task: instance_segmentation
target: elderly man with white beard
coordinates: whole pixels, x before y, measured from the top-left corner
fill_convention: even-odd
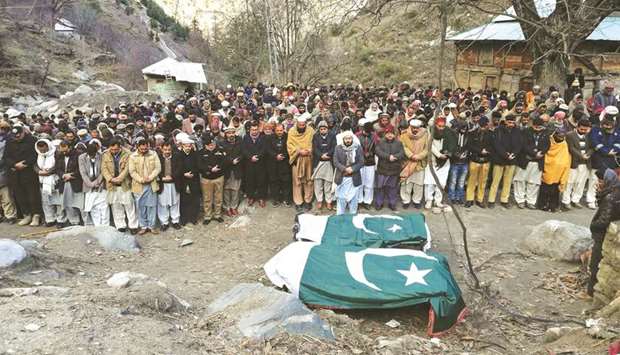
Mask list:
[[[358,205],[359,190],[362,184],[361,174],[361,170],[364,165],[364,160],[361,146],[353,144],[353,133],[350,131],[345,131],[342,138],[342,144],[336,146],[333,161],[336,170],[334,181],[336,185],[337,215],[345,214],[348,205],[350,214],[356,214]]]

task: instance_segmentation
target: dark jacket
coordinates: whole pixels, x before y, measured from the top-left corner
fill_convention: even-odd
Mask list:
[[[494,164],[501,165],[515,165],[522,148],[522,132],[516,127],[509,129],[505,126],[501,126],[494,130],[493,149],[493,153],[491,157]],[[509,161],[508,157],[511,153],[515,155],[515,159]]]
[[[72,191],[77,193],[82,192],[83,183],[81,175],[79,169],[78,157],[74,150],[70,152],[69,158],[65,165],[65,157],[59,154],[56,158],[55,165],[55,172],[59,178],[57,184],[57,188],[59,192],[64,192],[64,186],[65,182],[63,179],[63,175],[69,173],[73,175],[74,179],[68,181],[71,185]]]
[[[292,172],[289,163],[289,156],[287,148],[287,134],[285,133],[282,137],[278,137],[274,134],[267,137],[265,144],[266,144],[267,168],[275,174],[279,174],[290,175]],[[279,161],[276,158],[278,154],[282,154],[284,157],[284,159]]]
[[[233,171],[236,178],[241,178],[242,176],[242,149],[241,138],[235,135],[235,142],[230,142],[226,139],[222,140],[221,145],[222,149],[226,155],[226,160],[225,177],[228,179]],[[239,157],[239,161],[237,164],[233,164],[233,161]]]
[[[200,153],[192,150],[189,154],[186,154],[181,150],[176,153],[178,164],[177,169],[173,168],[176,176],[175,179],[175,185],[179,193],[201,194],[199,163]],[[188,178],[183,175],[188,172],[190,172],[194,175],[193,178]]]
[[[327,154],[330,157],[324,161],[332,161],[333,156],[336,145],[336,136],[332,132],[328,132],[324,139],[318,131],[313,136],[312,146],[313,164],[313,168],[317,166],[319,162],[323,160],[321,157],[323,154]]]
[[[544,166],[544,156],[550,148],[550,140],[548,132],[544,130],[537,132],[530,127],[522,131],[523,146],[520,153],[517,157],[517,165],[524,170],[530,162],[534,161],[538,162],[539,170],[543,171]],[[538,152],[542,153],[540,160],[536,156]]]
[[[3,159],[4,159],[4,165],[7,169],[7,174],[10,183],[22,186],[30,184],[38,185],[38,179],[34,171],[34,167],[36,163],[37,155],[35,148],[36,139],[30,134],[25,134],[22,140],[18,141],[12,138],[7,143]],[[14,168],[14,165],[23,160],[27,166],[24,170],[18,171]]]
[[[265,139],[265,135],[259,135],[254,141],[249,134],[246,134],[242,141],[241,148],[241,152],[246,169],[260,166],[264,166],[266,149]],[[256,154],[258,161],[254,162],[250,159]]]
[[[335,173],[334,182],[338,185],[342,183],[344,170],[348,167],[348,165],[346,165],[347,155],[345,151],[342,146],[337,146],[335,149],[333,163],[335,167]],[[364,161],[363,157],[362,148],[358,146],[355,150],[355,160],[353,164],[349,166],[352,168],[353,172],[351,176],[353,180],[353,186],[360,186],[362,182],[361,177],[361,170],[364,165]]]
[[[392,176],[397,176],[400,174],[402,161],[405,157],[404,149],[402,143],[396,139],[390,142],[383,138],[376,144],[375,152],[379,159],[378,162],[377,173],[381,175]],[[394,156],[398,159],[393,162],[389,161],[390,154]]]
[[[585,144],[584,148],[586,154],[591,156],[593,151],[590,139],[588,135],[583,136],[585,137],[580,138],[577,132],[574,130],[567,134],[566,139],[571,157],[571,169],[575,169],[582,164],[586,164],[589,169],[591,166],[591,159],[584,159],[581,151],[582,149],[580,143],[582,140]]]
[[[616,185],[611,187],[606,187],[601,191],[597,193],[597,198],[598,208],[593,217],[590,226],[593,238],[603,238],[609,225],[613,221],[620,220],[620,185]]]
[[[492,132],[488,130],[483,131],[479,128],[469,133],[468,145],[468,149],[470,153],[470,160],[476,163],[483,164],[489,162],[491,154],[493,141]],[[482,154],[482,149],[486,149],[486,154]]]
[[[469,161],[470,154],[468,142],[470,137],[468,133],[453,132],[456,139],[455,141],[454,150],[450,158],[451,164],[463,164]]]
[[[218,146],[212,151],[205,148],[199,154],[198,163],[198,167],[201,177],[206,179],[213,180],[223,176],[226,162],[225,160],[226,158],[224,151]],[[216,165],[221,169],[214,173],[212,170]]]
[[[372,166],[376,165],[375,156],[375,151],[376,145],[379,140],[377,134],[373,131],[370,135],[366,135],[361,132],[358,132],[357,136],[360,142],[364,159],[364,166]]]

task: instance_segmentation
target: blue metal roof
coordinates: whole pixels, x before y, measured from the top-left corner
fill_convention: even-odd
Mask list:
[[[521,41],[526,39],[517,20],[513,17],[515,13],[511,6],[505,13],[494,18],[492,22],[461,33],[446,38],[451,41],[482,41],[487,40],[510,41]],[[620,15],[614,13],[602,21],[590,35],[586,40],[609,41],[620,41]],[[539,0],[542,1],[548,1],[547,6],[553,1],[553,8],[549,12],[550,7],[544,7],[543,11],[537,7],[540,17],[545,17],[552,13],[555,8],[555,0]]]

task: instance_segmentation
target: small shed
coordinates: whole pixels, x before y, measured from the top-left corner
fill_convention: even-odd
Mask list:
[[[519,23],[514,17],[516,11],[511,7],[503,14],[495,17],[491,22],[467,31],[450,36],[446,39],[455,43],[457,53],[456,57],[455,76],[456,84],[461,87],[470,87],[475,90],[489,88],[496,88],[510,92],[514,92],[518,90],[529,90],[534,83],[531,68],[534,60],[526,48],[525,38]],[[596,86],[602,75],[620,75],[620,13],[616,12],[604,19],[590,35],[580,48],[584,56],[589,58],[596,67],[598,74],[590,71],[581,63],[579,57],[574,57],[571,63],[571,71],[578,67],[583,68],[586,82],[584,93],[589,94],[592,88]],[[539,16],[546,17],[554,11],[556,5],[554,0],[535,0],[536,8]]]
[[[55,34],[61,36],[71,38],[79,38],[79,34],[77,32],[77,27],[72,23],[68,20],[64,18],[58,18],[54,26],[54,30]]]
[[[175,59],[168,57],[143,69],[142,72],[147,84],[147,91],[159,94],[164,98],[171,98],[183,93],[189,89],[202,89],[207,83],[207,78],[204,69],[204,64],[200,63],[186,62],[180,62]]]

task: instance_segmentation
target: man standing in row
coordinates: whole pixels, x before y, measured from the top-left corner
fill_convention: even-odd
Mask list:
[[[332,160],[336,144],[336,137],[329,129],[326,121],[321,121],[318,125],[319,132],[314,135],[312,148],[313,158],[313,173],[312,177],[314,181],[314,190],[317,201],[317,210],[322,210],[324,200],[328,210],[332,210],[332,201],[333,197],[332,190],[332,186],[334,174],[334,168],[332,164]]]
[[[362,150],[359,145],[353,145],[353,133],[350,131],[345,131],[342,139],[343,143],[337,146],[334,154],[334,164],[336,169],[334,181],[336,185],[337,211],[337,215],[345,214],[348,205],[350,214],[356,214],[357,212],[359,189],[361,185],[361,177],[360,170],[364,164]]]
[[[156,153],[149,148],[148,140],[139,136],[136,140],[137,151],[131,154],[129,160],[129,173],[132,179],[132,190],[136,203],[140,228],[139,234],[144,234],[150,231],[157,235],[158,231],[155,229],[156,217],[157,195],[158,188],[157,177],[160,173],[161,167],[159,159]]]
[[[304,209],[310,210],[313,194],[312,167],[312,141],[314,134],[314,130],[307,126],[307,120],[310,114],[306,113],[297,118],[297,122],[295,126],[288,131],[287,149],[289,154],[289,162],[292,167],[292,174],[293,200],[299,213]]]
[[[401,182],[400,194],[403,204],[403,208],[408,208],[412,201],[415,208],[420,208],[424,190],[424,173],[427,161],[429,138],[428,132],[422,126],[422,121],[416,119],[412,119],[409,124],[409,130],[403,133],[400,139],[403,145],[405,155],[407,159],[400,174]]]
[[[129,159],[131,152],[122,146],[120,141],[116,139],[112,139],[108,148],[104,153],[102,157],[102,174],[106,182],[107,198],[107,202],[111,207],[114,224],[118,230],[124,232],[128,225],[132,235],[138,232],[139,223],[136,208],[133,199],[131,190],[132,186],[131,176],[129,174]]]

